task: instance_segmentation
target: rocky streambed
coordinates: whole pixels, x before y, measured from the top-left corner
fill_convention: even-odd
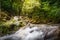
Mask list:
[[[36,25],[38,24],[27,24],[27,25],[20,29],[16,32],[13,34],[1,37],[0,36],[0,40],[59,40],[60,38],[59,34],[60,32],[59,26],[57,25],[53,25],[41,24]]]

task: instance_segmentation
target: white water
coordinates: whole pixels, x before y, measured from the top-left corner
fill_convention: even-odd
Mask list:
[[[20,29],[15,33],[14,34],[2,37],[0,37],[0,40],[54,40],[56,36],[55,37],[54,33],[58,28],[58,26],[54,26],[46,25],[42,24],[44,25],[28,25],[25,27]],[[33,26],[33,27],[32,28],[32,26]]]

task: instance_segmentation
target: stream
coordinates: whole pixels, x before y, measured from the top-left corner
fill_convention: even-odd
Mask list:
[[[56,26],[52,25],[42,24],[27,24],[27,25],[21,28],[16,32],[13,34],[1,37],[0,36],[0,40],[57,40],[58,36],[57,36],[59,32],[59,26],[54,25]],[[59,36],[59,38],[60,38],[60,37]]]

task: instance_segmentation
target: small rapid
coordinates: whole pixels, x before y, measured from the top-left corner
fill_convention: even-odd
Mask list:
[[[59,31],[57,30],[59,30],[59,26],[55,26],[43,24],[38,25],[34,24],[29,24],[24,27],[20,29],[15,33],[7,36],[0,37],[0,40],[54,40],[59,37],[57,37]]]

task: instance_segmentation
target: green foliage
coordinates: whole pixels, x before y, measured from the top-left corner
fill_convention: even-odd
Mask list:
[[[51,12],[48,14],[49,21],[52,21],[54,23],[60,23],[59,19],[60,21],[60,8],[52,8]]]
[[[4,22],[1,21],[0,24],[0,36],[1,36],[14,33],[16,31],[19,29],[21,29],[19,28],[24,26],[23,22],[20,22],[20,20],[18,21],[19,20],[14,20],[13,17],[11,20]]]
[[[12,13],[11,15],[20,15],[21,12],[21,9],[22,9],[22,4],[23,4],[23,1],[20,0],[1,0],[1,8],[2,10],[6,10],[7,12]],[[9,15],[10,15],[10,14]]]
[[[60,18],[59,15],[60,15],[59,10],[60,12],[59,8],[60,10],[59,3],[60,5],[59,1],[60,2],[59,0],[56,1],[56,0],[51,1],[53,0],[36,0],[38,1],[34,0],[31,2],[31,0],[25,0],[25,2],[23,4],[22,12],[26,14],[25,15],[29,16],[28,17],[32,19],[32,23],[51,23],[49,22],[55,23],[59,23],[60,21],[59,22]],[[36,5],[37,2],[37,7]],[[48,21],[48,19],[49,19],[49,20]]]
[[[14,0],[12,3],[12,9],[15,11],[16,15],[20,15],[22,8],[23,1],[19,0]]]
[[[28,15],[34,11],[34,9],[33,11],[34,7],[36,7],[41,8],[39,6],[41,5],[39,0],[25,0],[23,4],[22,10],[23,14]]]
[[[12,6],[11,1],[12,0],[1,0],[1,8],[3,8],[5,10],[9,11],[10,8],[11,10],[11,4]]]

